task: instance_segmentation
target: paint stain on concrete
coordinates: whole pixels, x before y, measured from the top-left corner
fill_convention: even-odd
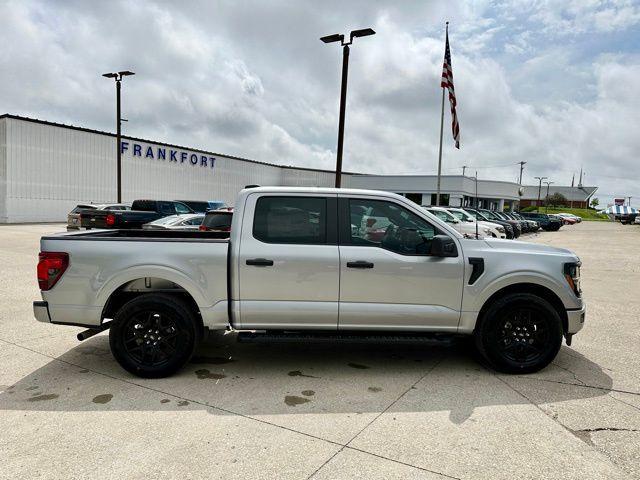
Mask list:
[[[189,405],[189,402],[185,400],[182,400],[177,403],[178,406],[181,407]]]
[[[227,357],[220,357],[198,356],[194,356],[190,363],[197,364],[211,364],[215,365],[226,364],[231,363],[236,361],[231,356]]]
[[[293,371],[288,372],[288,376],[294,377],[299,376],[299,377],[314,378],[319,378],[319,377],[303,374],[301,371],[297,370]]]
[[[168,399],[164,398],[166,399],[161,399],[160,402],[161,403],[163,404],[171,402],[170,401],[170,399]]]
[[[198,379],[212,379],[219,380],[227,377],[226,376],[226,375],[219,373],[213,373],[211,372],[207,369],[200,369],[195,371],[195,375],[196,374]]]
[[[382,391],[382,388],[380,387],[374,386],[370,386],[369,388],[368,386],[368,391],[375,393]]]
[[[304,390],[300,393],[302,393],[302,395],[307,396],[307,397],[315,395],[315,391],[311,390]]]
[[[79,373],[87,373],[90,371],[87,369],[83,369],[79,370]]]
[[[36,386],[30,386],[25,389],[25,391],[31,391],[36,390],[40,387]]]
[[[295,407],[302,404],[310,402],[310,399],[302,397],[290,395],[286,395],[284,401],[286,405],[291,407]]]
[[[92,400],[92,402],[98,404],[105,404],[110,402],[114,395],[110,394],[102,394],[95,396]]]
[[[368,369],[372,367],[370,367],[365,365],[354,363],[350,362],[352,363],[348,363],[348,366],[355,369]]]
[[[43,394],[41,395],[37,395],[32,397],[28,399],[29,402],[44,401],[52,400],[55,399],[59,397],[59,395],[55,394]]]

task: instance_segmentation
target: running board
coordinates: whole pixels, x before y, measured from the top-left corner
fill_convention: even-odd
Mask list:
[[[431,346],[452,346],[455,342],[456,336],[452,334],[431,333],[421,334],[379,334],[335,333],[315,332],[311,333],[297,332],[274,332],[264,331],[248,332],[238,332],[237,339],[239,343],[322,343],[333,344],[338,343],[361,344],[397,344]]]

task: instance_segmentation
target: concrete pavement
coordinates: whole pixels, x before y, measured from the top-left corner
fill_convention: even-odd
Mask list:
[[[583,260],[583,288],[588,304],[587,324],[570,347],[564,346],[555,362],[541,373],[525,376],[499,375],[480,366],[466,346],[424,349],[402,346],[257,345],[236,343],[233,335],[212,338],[201,347],[193,362],[176,376],[160,380],[141,380],[122,370],[110,356],[107,333],[80,343],[75,339],[76,328],[41,324],[32,319],[31,302],[39,298],[35,273],[39,235],[61,230],[59,225],[0,226],[0,410],[0,478],[262,478],[321,479],[362,478],[471,479],[554,478],[563,479],[640,478],[640,333],[638,327],[640,268],[629,252],[637,249],[640,227],[597,222],[585,223],[531,236],[527,240],[572,248]]]

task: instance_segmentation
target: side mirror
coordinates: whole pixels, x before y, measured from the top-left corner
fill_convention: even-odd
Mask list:
[[[452,238],[446,235],[437,235],[432,238],[431,253],[432,256],[441,257],[457,257],[458,255],[456,244]]]

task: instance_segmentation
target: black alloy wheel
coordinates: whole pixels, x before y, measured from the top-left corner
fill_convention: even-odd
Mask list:
[[[520,293],[507,295],[490,306],[476,330],[476,345],[478,350],[494,369],[508,373],[532,373],[545,367],[555,358],[562,344],[563,332],[562,322],[558,313],[551,304],[544,299],[532,294]]]
[[[144,378],[157,378],[169,376],[184,366],[192,356],[201,337],[200,323],[195,313],[183,300],[175,296],[160,294],[146,294],[135,298],[124,305],[115,315],[109,336],[111,350],[118,363],[129,372]]]

